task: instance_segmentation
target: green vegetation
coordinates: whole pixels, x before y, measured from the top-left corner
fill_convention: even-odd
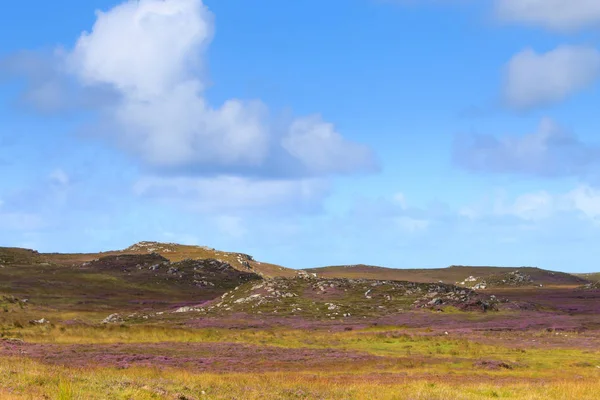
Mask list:
[[[455,399],[464,400],[499,398],[531,400],[576,399],[595,399],[600,388],[600,382],[589,378],[571,379],[556,378],[550,381],[531,381],[515,380],[511,382],[501,376],[481,382],[458,377],[453,380],[443,381],[433,373],[421,370],[408,373],[390,373],[386,375],[375,373],[366,380],[360,375],[349,374],[339,375],[326,372],[283,372],[250,374],[246,373],[215,374],[209,373],[194,373],[183,370],[173,370],[163,371],[152,368],[135,368],[124,370],[117,370],[113,368],[57,368],[26,360],[10,359],[0,361],[0,396],[7,400],[31,398],[70,399],[203,399],[263,399],[267,398],[290,399],[386,399],[437,400]],[[26,396],[22,390],[11,388],[29,388]]]
[[[85,255],[41,254],[24,249],[0,249],[0,399],[276,399],[527,399],[597,399],[600,388],[600,290],[581,288],[592,276],[579,277],[531,268],[520,268],[518,272],[490,267],[453,267],[444,269],[399,271],[366,266],[330,268],[300,273],[269,264],[261,264],[242,254],[226,253],[202,247],[143,242],[123,251]],[[454,283],[474,276],[501,289],[477,291]],[[502,285],[518,277],[518,285]]]
[[[50,365],[26,358],[0,357],[0,387],[4,388],[3,398],[25,398],[29,395],[62,399],[147,399],[208,398],[224,399],[239,398],[317,398],[350,399],[372,398],[385,399],[444,399],[452,393],[452,398],[477,399],[498,397],[512,399],[564,399],[568,398],[593,399],[600,389],[600,351],[553,348],[520,349],[505,345],[489,345],[458,337],[430,336],[417,331],[382,328],[335,333],[280,329],[237,331],[226,329],[178,329],[150,327],[81,327],[29,327],[9,332],[23,338],[26,343],[50,343],[61,346],[84,344],[91,346],[109,343],[163,343],[166,355],[182,350],[169,348],[176,343],[235,343],[256,346],[277,346],[282,349],[337,349],[382,357],[379,361],[370,359],[354,365],[337,366],[328,364],[308,366],[298,363],[295,371],[258,371],[252,374],[235,371],[217,374],[178,368],[156,366],[148,367],[131,366],[124,369],[105,366],[94,366],[94,360],[89,360],[89,366],[75,367]],[[482,360],[499,360],[495,369],[473,368]],[[151,354],[155,348],[140,346],[135,348],[136,354]],[[532,333],[538,339],[551,338],[553,333],[543,331]],[[251,352],[243,362],[255,362]]]

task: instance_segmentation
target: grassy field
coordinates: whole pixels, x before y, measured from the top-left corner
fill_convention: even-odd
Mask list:
[[[135,368],[124,370],[89,368],[57,368],[30,361],[18,359],[0,359],[0,374],[3,387],[0,392],[3,399],[161,399],[190,399],[197,398],[220,399],[416,399],[428,400],[505,398],[532,400],[567,399],[596,399],[600,388],[599,380],[591,378],[536,380],[529,382],[498,374],[485,382],[478,382],[459,376],[441,379],[431,371],[416,371],[370,375],[368,381],[360,374],[337,374],[318,372],[282,372],[253,374],[237,373],[226,374],[194,373],[183,370],[160,370],[148,368]],[[24,388],[27,395],[22,394]]]
[[[502,279],[513,279],[512,269],[456,267],[422,272],[412,280],[423,283],[392,281],[393,277],[419,274],[420,269],[401,272],[367,267],[340,267],[329,272],[345,276],[333,279],[305,274],[292,278],[263,279],[266,275],[297,274],[270,264],[266,266],[237,253],[223,253],[226,262],[217,261],[222,252],[202,247],[146,243],[123,252],[99,253],[95,259],[90,255],[41,254],[21,249],[0,249],[0,399],[165,399],[169,400],[238,399],[598,399],[600,391],[600,290],[580,285],[580,278],[536,269],[519,270],[533,280],[524,285],[502,285]],[[452,282],[475,274],[498,286],[474,291]],[[438,277],[447,280],[449,284],[438,283]]]
[[[528,335],[541,344],[535,347],[516,345],[508,333],[498,337],[468,337],[429,334],[422,330],[379,327],[342,332],[277,329],[262,330],[200,329],[180,329],[146,326],[36,326],[4,331],[3,350],[0,359],[0,397],[8,399],[252,399],[277,398],[304,399],[446,399],[450,398],[465,399],[503,398],[520,399],[595,399],[600,391],[600,342],[595,335],[539,331]],[[570,335],[586,340],[589,347],[578,348],[564,338]],[[157,363],[149,356],[162,357],[163,363]],[[115,360],[114,353],[121,362],[116,364],[103,359]]]

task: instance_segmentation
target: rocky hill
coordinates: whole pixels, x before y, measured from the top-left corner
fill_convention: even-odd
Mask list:
[[[96,253],[75,253],[71,254],[53,253],[39,253],[33,250],[13,248],[0,248],[0,264],[27,265],[46,263],[65,266],[74,266],[103,257],[127,254],[139,255],[156,253],[173,262],[189,259],[213,259],[224,262],[241,271],[252,272],[265,277],[287,276],[291,277],[297,274],[294,270],[277,265],[258,261],[248,254],[222,251],[204,246],[183,245],[172,243],[151,242],[147,241],[137,243],[125,249]]]
[[[198,312],[208,315],[235,313],[257,314],[287,316],[298,316],[314,318],[339,319],[353,317],[368,317],[386,315],[418,309],[466,311],[495,311],[504,306],[503,301],[492,295],[484,295],[472,290],[451,285],[392,281],[378,281],[362,279],[346,279],[342,278],[322,279],[307,275],[294,278],[277,278],[244,284],[224,294],[220,299],[205,306],[189,307],[177,311],[184,312]]]
[[[85,255],[53,254],[43,254],[24,249],[0,248],[0,295],[29,299],[29,304],[75,310],[105,310],[139,308],[154,308],[193,300],[200,301],[212,300],[227,291],[248,281],[263,279],[263,275],[256,272],[253,264],[237,264],[237,268],[223,259],[207,258],[183,258],[181,253],[176,250],[164,253],[177,254],[173,261],[157,253],[142,251],[120,251]],[[193,249],[189,249],[185,254],[190,255]],[[235,258],[228,253],[228,259]],[[211,251],[209,255],[219,252]]]
[[[237,313],[259,315],[299,316],[328,319],[379,316],[419,309],[429,309],[447,312],[464,311],[489,311],[519,308],[524,295],[534,298],[542,287],[581,288],[589,292],[597,289],[588,280],[568,274],[527,267],[513,268],[453,266],[448,268],[400,270],[362,265],[330,267],[307,270],[294,270],[254,260],[252,256],[241,253],[225,252],[206,247],[154,242],[140,242],[122,250],[91,254],[77,254],[39,253],[33,250],[0,247],[0,286],[1,304],[11,315],[22,309],[43,311],[46,318],[52,312],[84,312],[105,317],[112,314],[162,315],[170,311],[195,312],[212,317]],[[513,289],[523,289],[517,294],[509,293]]]

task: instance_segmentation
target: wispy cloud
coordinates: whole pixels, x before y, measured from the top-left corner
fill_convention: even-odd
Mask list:
[[[596,26],[600,21],[600,2],[593,0],[496,0],[495,7],[496,16],[503,21],[529,25],[540,26],[554,30],[567,31],[588,27]]]
[[[239,213],[256,212],[267,210],[271,213],[285,210],[297,212],[314,210],[318,210],[323,199],[329,192],[329,184],[322,179],[280,180],[250,179],[241,177],[221,176],[208,178],[186,177],[144,177],[137,182],[134,187],[134,193],[140,196],[153,198],[173,203],[191,211],[228,214],[235,211]]]
[[[584,143],[573,134],[565,129],[549,118],[544,118],[535,132],[519,136],[515,135],[507,135],[499,137],[483,134],[458,135],[454,143],[453,160],[459,166],[465,169],[477,172],[502,173],[514,173],[546,177],[567,176],[587,177],[600,172],[600,147],[595,144]]]

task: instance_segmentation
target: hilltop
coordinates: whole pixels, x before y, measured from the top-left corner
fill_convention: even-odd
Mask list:
[[[95,253],[39,253],[34,250],[14,248],[0,248],[0,264],[42,264],[46,263],[65,266],[72,266],[91,261],[104,257],[126,254],[147,254],[156,253],[173,262],[189,259],[214,259],[228,263],[234,268],[241,271],[252,272],[265,277],[284,276],[295,276],[295,271],[278,265],[256,261],[252,256],[241,253],[221,251],[206,246],[184,245],[173,243],[165,243],[149,241],[144,241],[132,245],[124,249]]]
[[[439,282],[458,285],[470,288],[481,289],[496,287],[532,286],[569,286],[574,287],[589,283],[586,278],[561,272],[550,271],[533,267],[504,267],[482,266],[451,266],[446,268],[428,269],[396,269],[366,265],[345,265],[306,269],[310,273],[314,273],[321,277],[332,278],[367,279],[407,281],[425,283]]]
[[[186,245],[148,241],[144,241],[132,245],[124,249],[95,253],[39,253],[35,250],[16,248],[0,248],[0,265],[50,265],[71,267],[90,262],[105,257],[127,255],[140,255],[157,254],[171,262],[177,262],[185,260],[195,260],[214,259],[228,264],[239,271],[255,273],[265,278],[285,277],[289,278],[294,277],[303,271],[324,278],[368,279],[406,281],[422,283],[445,283],[474,288],[512,286],[580,286],[593,281],[600,280],[600,274],[571,274],[546,270],[534,267],[463,266],[455,265],[445,268],[419,269],[396,269],[362,264],[320,267],[301,270],[295,270],[278,265],[255,260],[253,256],[242,253],[223,251],[204,246]]]
[[[272,264],[256,261],[251,256],[240,253],[225,252],[205,247],[153,242],[139,242],[123,250],[86,254],[40,253],[34,250],[15,248],[0,248],[0,294],[28,300],[29,309],[44,307],[47,312],[82,311],[105,314],[113,311],[166,308],[188,302],[209,301],[245,282],[269,278],[275,274],[279,276],[296,276],[296,271]]]

